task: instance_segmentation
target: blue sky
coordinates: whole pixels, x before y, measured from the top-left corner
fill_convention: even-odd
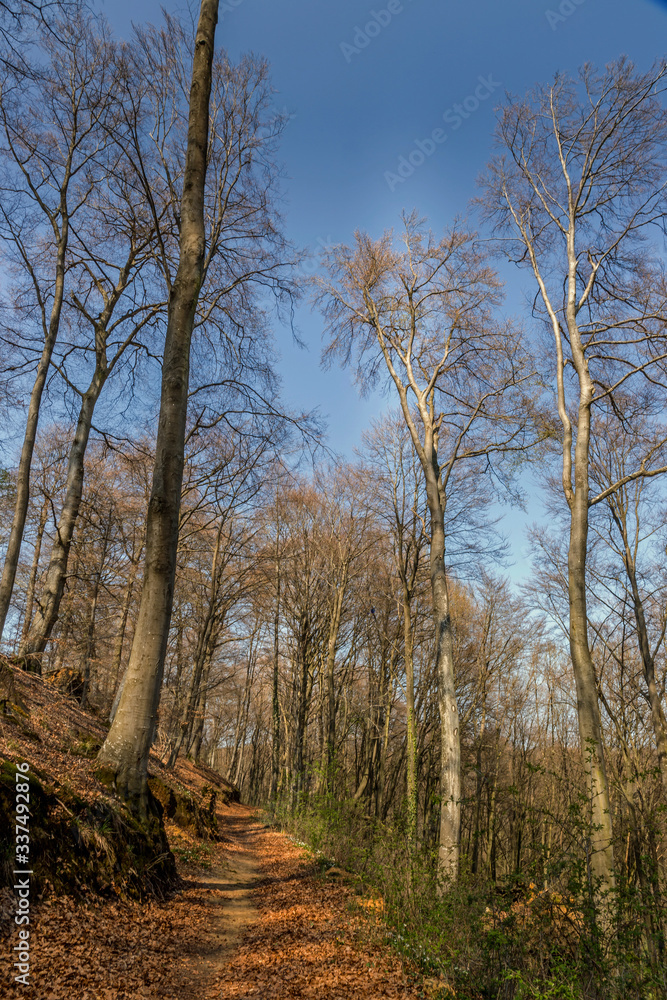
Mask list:
[[[222,0],[217,41],[234,56],[249,51],[265,55],[271,64],[277,108],[293,115],[284,135],[281,154],[285,166],[288,234],[299,245],[317,248],[318,243],[349,241],[356,227],[376,234],[399,222],[401,210],[417,208],[437,231],[467,211],[477,177],[490,156],[494,113],[506,90],[521,93],[559,71],[574,71],[585,61],[603,64],[625,53],[643,69],[666,50],[667,3],[644,0],[423,0],[289,0]],[[319,363],[321,320],[303,308],[297,316],[301,334],[309,348],[306,352],[293,348],[288,331],[277,329],[286,400],[299,410],[318,406],[329,419],[331,447],[349,456],[370,421],[389,401],[375,397],[360,401],[349,372],[321,371]],[[103,7],[119,34],[129,33],[131,21],[160,20],[160,4],[153,0],[121,1]],[[404,180],[396,181],[400,163],[418,148],[425,152],[423,164]],[[521,308],[522,300],[514,277],[511,301]],[[438,127],[445,133],[437,145],[428,141]]]
[[[349,241],[356,227],[376,234],[398,222],[402,209],[417,208],[437,230],[465,212],[475,192],[475,179],[490,156],[494,111],[506,91],[521,92],[559,71],[574,70],[585,61],[604,63],[624,53],[644,67],[665,50],[661,46],[667,27],[667,2],[604,0],[471,0],[289,0],[222,0],[217,40],[234,56],[247,51],[264,54],[271,64],[277,108],[293,114],[282,143],[289,235],[298,244],[316,249],[319,243]],[[321,321],[302,308],[297,321],[309,351],[294,349],[287,331],[277,330],[286,398],[298,409],[319,406],[329,417],[331,447],[348,454],[359,441],[362,430],[385,403],[383,399],[360,400],[347,372],[319,370]],[[119,34],[129,33],[131,21],[160,20],[160,4],[154,0],[102,5]],[[412,175],[399,182],[389,177],[420,143],[428,151],[433,130],[441,127],[447,136]],[[454,108],[475,108],[475,91],[487,95],[465,119]]]

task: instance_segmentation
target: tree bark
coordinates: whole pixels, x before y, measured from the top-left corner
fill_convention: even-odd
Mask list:
[[[178,271],[169,296],[168,317],[163,366],[161,400],[153,481],[148,510],[145,567],[139,614],[123,692],[113,724],[98,757],[100,764],[112,771],[118,793],[143,816],[150,807],[147,783],[148,757],[156,723],[173,601],[184,457],[184,448],[189,382],[190,347],[198,298],[204,274],[205,237],[204,204],[213,53],[219,0],[202,0],[195,43],[190,100],[188,136],[181,208],[180,251]]]
[[[571,433],[565,424],[563,480],[565,494],[570,506],[570,534],[568,556],[568,586],[570,627],[569,632],[571,656],[575,678],[580,738],[587,782],[591,824],[591,874],[594,882],[593,891],[598,901],[615,886],[611,806],[605,760],[596,678],[589,642],[586,591],[586,569],[589,517],[589,487],[591,408],[594,392],[576,318],[577,260],[574,245],[574,232],[571,226],[568,242],[569,275],[568,282],[567,321],[573,364],[579,381],[579,406],[574,458],[574,490],[571,486]],[[561,366],[558,379],[562,384],[563,372]]]
[[[57,619],[67,576],[67,569],[72,541],[80,507],[83,491],[85,457],[95,406],[106,379],[96,372],[90,386],[83,396],[75,434],[70,450],[65,497],[52,547],[44,588],[38,602],[38,609],[27,637],[20,651],[20,655],[40,660]]]
[[[124,640],[140,558],[143,548],[143,541],[137,559],[132,561],[132,567],[125,591],[120,617],[110,673],[111,682],[113,686],[114,696],[108,722],[113,722],[121,692],[120,678]]]
[[[435,632],[435,659],[438,682],[438,701],[441,741],[439,870],[445,877],[454,878],[458,875],[459,852],[461,780],[460,775],[461,758],[458,709],[455,690],[453,644],[445,561],[444,511],[440,494],[439,475],[435,450],[431,447],[431,464],[426,471],[427,495],[431,521],[430,573]]]
[[[349,563],[346,559],[342,568],[341,578],[335,584],[335,589],[329,624],[329,632],[327,646],[327,655],[325,672],[327,693],[327,731],[326,735],[327,749],[326,769],[327,773],[327,788],[332,791],[335,785],[336,719],[335,672],[335,664],[343,605],[347,588],[349,569]]]
[[[82,395],[75,435],[70,449],[65,497],[52,549],[46,579],[37,614],[22,648],[22,654],[37,660],[42,656],[57,619],[67,574],[69,555],[83,492],[86,453],[95,407],[111,372],[136,332],[126,339],[109,362],[107,354],[110,323],[115,309],[128,283],[138,253],[134,241],[112,294],[105,297],[105,304],[94,325],[95,368],[87,390]]]
[[[66,256],[69,236],[69,223],[67,209],[67,188],[70,166],[68,162],[67,177],[61,197],[60,209],[62,224],[57,245],[54,296],[49,323],[30,398],[25,432],[17,476],[17,493],[14,514],[0,584],[0,638],[3,631],[13,592],[30,496],[30,473],[38,426],[41,400],[58,334],[64,296]]]
[[[567,258],[565,317],[573,367],[578,385],[578,416],[573,454],[573,427],[566,406],[564,336],[559,316],[551,301],[539,264],[534,243],[529,233],[520,228],[541,296],[553,330],[556,359],[557,408],[562,427],[562,490],[570,512],[570,528],[568,556],[569,641],[577,698],[577,711],[589,809],[592,892],[604,924],[610,911],[604,903],[607,892],[615,887],[611,810],[595,672],[589,644],[586,593],[586,570],[590,501],[589,486],[591,417],[594,388],[578,324],[578,313],[585,305],[592,287],[591,281],[582,295],[578,295],[579,257],[576,250],[576,214],[570,182],[568,176],[568,225],[564,232]]]
[[[295,696],[294,701],[295,718],[294,723],[294,739],[292,768],[291,809],[296,809],[304,789],[305,777],[304,755],[309,696],[309,662],[312,655],[312,644],[313,640],[308,612],[302,612],[299,623],[299,630],[297,639],[295,661],[293,666],[295,679],[294,692]]]
[[[35,591],[43,538],[51,499],[45,497],[41,510],[28,584],[26,598],[26,606],[19,648],[23,645],[29,633],[33,612]]]
[[[441,757],[440,778],[440,836],[438,856],[439,873],[446,879],[455,879],[458,875],[461,801],[461,758],[459,716],[455,688],[453,642],[445,561],[445,530],[444,525],[446,488],[443,484],[438,455],[438,423],[435,416],[433,389],[426,393],[417,385],[408,354],[405,361],[409,384],[415,395],[424,435],[421,441],[411,412],[406,388],[395,369],[381,331],[376,330],[387,365],[398,392],[404,418],[424,473],[431,530],[429,557],[433,616],[435,636],[435,663],[438,682],[438,704],[440,724]],[[454,455],[447,468],[451,472]]]
[[[403,592],[404,658],[406,681],[406,700],[407,716],[406,720],[407,786],[407,816],[408,842],[412,848],[416,847],[417,838],[417,762],[416,725],[415,709],[413,629],[411,609],[411,595],[404,583]]]
[[[279,561],[276,557],[276,602],[274,620],[272,686],[272,734],[271,757],[271,777],[269,799],[270,803],[275,803],[277,799],[279,783],[280,751],[280,715],[279,692],[279,640],[281,581]],[[276,556],[278,556],[278,535],[276,545]]]

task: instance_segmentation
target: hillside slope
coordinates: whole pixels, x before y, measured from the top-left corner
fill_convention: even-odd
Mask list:
[[[96,769],[96,754],[105,737],[107,725],[39,676],[19,670],[4,660],[0,664],[0,877],[3,886],[11,886],[16,846],[15,832],[16,784],[27,764],[29,792],[29,855],[40,897],[55,891],[76,895],[98,894],[119,897],[165,896],[180,884],[172,850],[187,836],[205,840],[220,839],[217,808],[238,798],[236,791],[221,775],[207,768],[181,760],[171,772],[152,754],[148,770],[151,789],[162,806],[167,839],[159,855],[130,813],[104,781],[104,775]]]

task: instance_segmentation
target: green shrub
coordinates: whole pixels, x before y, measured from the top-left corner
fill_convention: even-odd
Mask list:
[[[443,983],[443,997],[454,992],[459,1000],[667,1000],[664,929],[665,912],[658,886],[658,875],[644,858],[643,885],[621,880],[608,900],[608,927],[602,928],[592,905],[594,893],[584,854],[545,858],[535,869],[515,873],[492,882],[487,876],[471,874],[464,858],[457,883],[441,884],[437,877],[437,857],[433,851],[409,847],[405,824],[399,820],[390,826],[365,815],[359,804],[321,795],[301,804],[295,813],[278,808],[275,819],[321,858],[360,875],[362,890],[382,898],[387,937],[396,951],[425,976]]]

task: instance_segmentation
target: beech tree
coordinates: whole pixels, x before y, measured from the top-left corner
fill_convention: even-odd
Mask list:
[[[651,231],[664,220],[666,207],[667,115],[661,100],[667,78],[664,63],[641,75],[624,59],[599,72],[585,65],[576,80],[559,75],[551,85],[537,88],[521,100],[509,100],[500,115],[497,135],[507,153],[492,162],[483,180],[485,209],[506,241],[510,257],[531,269],[540,310],[552,335],[552,347],[547,356],[557,385],[553,403],[560,423],[562,448],[562,494],[569,513],[568,587],[570,652],[577,691],[577,707],[590,813],[592,890],[600,904],[614,884],[612,813],[601,729],[595,672],[588,636],[586,575],[589,511],[627,483],[660,470],[643,463],[591,496],[590,449],[599,410],[612,402],[615,393],[634,391],[644,377],[654,378],[666,359],[663,331],[667,312],[658,267],[650,251]]]
[[[97,33],[88,17],[60,23],[57,33],[43,32],[43,43],[49,62],[42,72],[32,75],[7,67],[0,80],[0,122],[5,173],[0,188],[0,237],[4,240],[5,258],[16,282],[14,320],[5,326],[4,338],[11,350],[13,372],[34,369],[35,375],[27,409],[25,431],[17,473],[15,508],[0,584],[0,636],[11,601],[28,506],[30,473],[42,399],[61,324],[71,258],[72,231],[86,211],[89,197],[101,181],[106,119],[110,116],[116,82],[112,48],[104,33]]]
[[[71,238],[70,289],[71,304],[65,313],[77,333],[64,347],[63,357],[52,360],[79,405],[68,461],[67,486],[51,551],[48,571],[40,597],[38,611],[20,651],[21,656],[39,663],[57,618],[66,578],[69,555],[83,493],[86,454],[96,407],[108,381],[120,373],[132,377],[138,362],[142,334],[149,333],[165,306],[150,271],[155,231],[150,214],[146,212],[141,193],[135,191],[122,162],[112,152],[106,175],[99,181],[85,230],[79,229]]]
[[[327,321],[328,341],[325,358],[358,359],[358,380],[366,386],[384,366],[397,392],[403,417],[422,468],[430,517],[430,567],[441,738],[441,773],[440,872],[454,878],[458,871],[460,816],[460,731],[455,689],[451,616],[445,562],[445,512],[459,464],[484,457],[489,464],[499,455],[521,450],[526,444],[526,413],[530,411],[528,381],[532,374],[517,331],[494,320],[493,312],[500,300],[501,286],[472,233],[456,229],[436,240],[415,213],[405,218],[400,245],[389,231],[378,241],[358,232],[353,245],[336,247],[324,259],[326,276],[317,280],[320,303]]]
[[[266,434],[259,425],[276,417],[275,391],[262,295],[270,290],[279,304],[293,289],[285,270],[290,254],[275,207],[278,172],[272,159],[281,122],[269,117],[269,90],[266,64],[246,57],[234,66],[224,54],[212,58],[207,70],[201,53],[211,45],[216,5],[203,3],[193,65],[189,119],[182,113],[181,96],[186,88],[183,52],[186,48],[183,30],[169,17],[165,30],[140,32],[130,57],[133,68],[129,79],[140,85],[128,88],[128,125],[146,120],[134,103],[147,105],[153,124],[150,131],[136,127],[128,142],[136,187],[143,193],[156,234],[154,260],[169,297],[156,461],[147,525],[146,560],[139,617],[123,690],[112,729],[99,758],[116,773],[119,790],[143,803],[146,764],[159,698],[173,595],[188,408],[192,418],[187,434],[189,438],[226,422],[240,433],[248,431],[247,413],[255,415],[254,435]],[[204,109],[202,90],[208,88]]]
[[[242,616],[250,596],[258,586],[252,518],[255,507],[262,504],[267,483],[263,482],[270,440],[255,440],[252,435],[238,439],[234,432],[224,436],[209,431],[206,451],[211,467],[207,470],[199,449],[195,460],[189,454],[182,504],[179,551],[180,584],[177,588],[177,600],[189,607],[187,626],[195,635],[194,648],[187,658],[193,662],[191,671],[180,671],[181,688],[187,679],[187,690],[178,690],[175,698],[179,728],[173,740],[168,763],[173,766],[181,749],[196,758],[201,747],[209,688],[219,684],[219,680],[211,682],[213,667],[219,650],[236,639],[239,629],[232,620],[232,613],[240,607]]]
[[[187,141],[180,213],[179,266],[169,296],[167,331],[163,363],[162,390],[152,489],[148,510],[145,567],[139,614],[124,688],[112,726],[97,759],[112,771],[117,791],[145,818],[151,811],[147,782],[147,766],[159,701],[173,598],[188,398],[190,345],[204,269],[206,246],[204,210],[210,96],[218,0],[202,0],[194,47]]]
[[[415,845],[417,841],[418,786],[417,781],[417,730],[415,708],[415,613],[416,593],[420,583],[420,570],[427,541],[426,527],[427,507],[416,454],[401,416],[397,414],[396,419],[374,426],[373,432],[364,436],[364,454],[371,463],[369,479],[372,491],[369,502],[378,517],[386,521],[393,543],[393,556],[400,585],[403,622],[403,655],[405,674],[406,716],[406,787],[408,840]]]
[[[648,701],[658,763],[663,786],[667,791],[667,722],[663,705],[664,687],[660,683],[656,665],[665,641],[667,629],[667,614],[664,607],[665,583],[663,566],[664,544],[661,515],[655,513],[662,483],[659,478],[644,476],[632,478],[632,472],[641,467],[663,468],[667,457],[667,438],[662,420],[655,418],[662,408],[661,395],[652,387],[639,398],[622,397],[615,399],[616,409],[624,414],[620,423],[613,411],[606,420],[600,415],[600,432],[591,443],[591,480],[596,492],[605,492],[611,486],[616,488],[605,498],[606,518],[602,510],[591,526],[595,535],[611,558],[604,559],[601,574],[594,565],[593,592],[598,582],[605,591],[602,601],[606,609],[615,598],[614,619],[617,625],[620,619],[634,633],[644,681],[644,695]],[[616,657],[616,644],[603,639],[611,656]],[[624,613],[628,604],[633,611],[629,622]],[[619,562],[625,572],[619,579]],[[593,620],[593,628],[601,635]]]

